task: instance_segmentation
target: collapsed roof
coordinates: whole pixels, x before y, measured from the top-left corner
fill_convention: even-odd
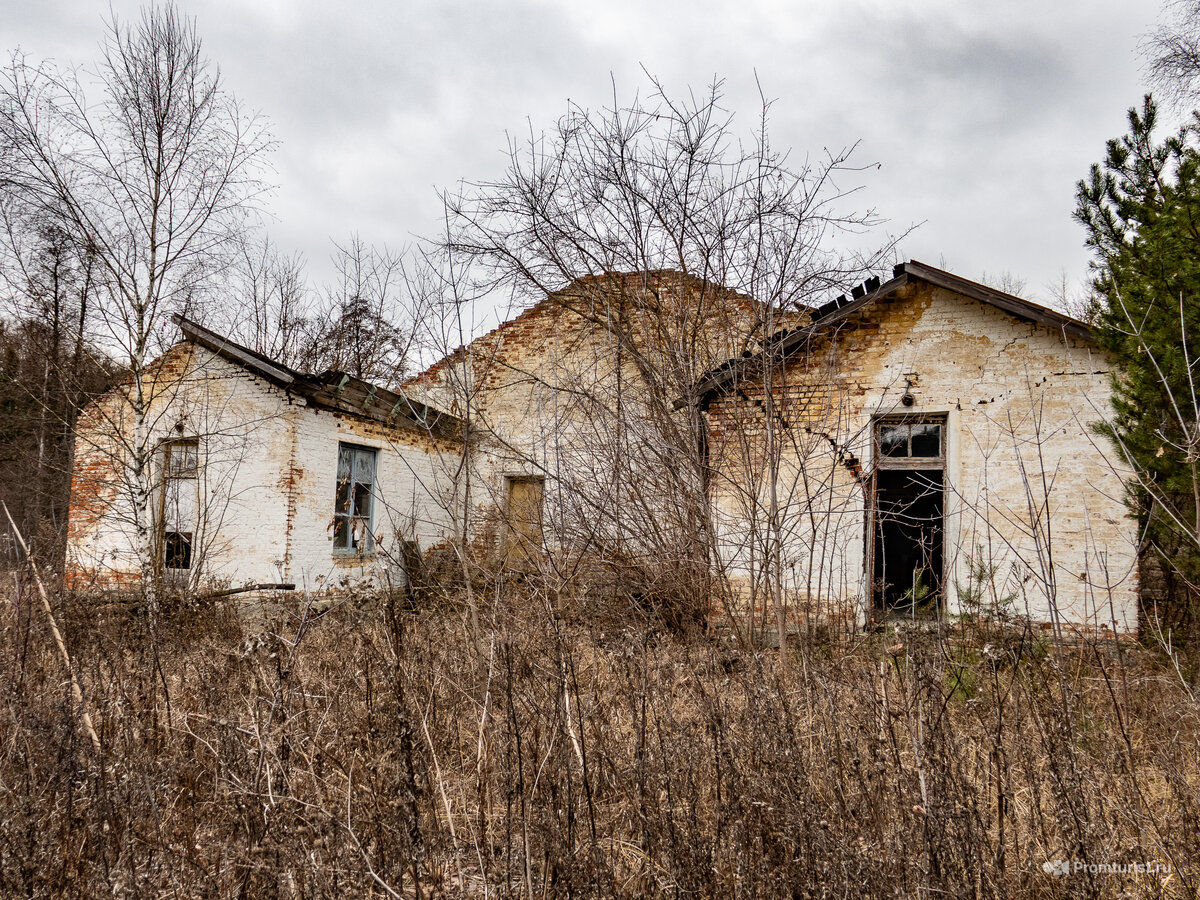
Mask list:
[[[1088,324],[1063,313],[914,260],[894,266],[892,279],[881,284],[878,278],[871,278],[853,290],[850,298],[842,296],[813,310],[810,322],[804,326],[775,333],[767,342],[764,350],[756,354],[748,354],[728,360],[704,375],[698,383],[694,396],[705,400],[723,389],[740,376],[752,371],[765,352],[785,356],[803,346],[809,339],[822,333],[873,303],[894,294],[908,284],[921,283],[943,288],[1000,309],[1020,319],[1044,325],[1068,336],[1090,341],[1094,340]],[[676,400],[676,409],[688,404],[687,400]]]
[[[204,348],[284,390],[288,395],[303,398],[307,405],[393,426],[406,427],[449,440],[461,440],[465,432],[461,420],[424,403],[410,399],[404,394],[375,385],[340,371],[331,370],[318,374],[302,373],[247,347],[243,346],[180,315],[171,318],[180,328],[185,339]]]

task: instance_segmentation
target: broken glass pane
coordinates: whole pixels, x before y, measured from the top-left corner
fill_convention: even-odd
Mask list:
[[[371,551],[373,540],[370,531],[370,520],[376,461],[376,450],[339,444],[334,517],[334,549],[344,551]]]
[[[193,478],[197,476],[198,462],[198,441],[191,439],[170,441],[166,446],[166,473],[169,478]]]
[[[880,451],[882,457],[903,457],[908,455],[908,446],[909,426],[905,424],[881,424],[879,429],[880,439]]]
[[[370,509],[370,500],[371,484],[357,483],[354,486],[353,509],[353,513],[358,516],[364,516],[369,515]]]
[[[375,457],[373,452],[360,449],[356,449],[354,453],[354,466],[353,479],[356,483],[370,485],[374,479],[374,473]]]
[[[169,569],[190,569],[191,555],[192,532],[167,531],[164,535],[164,566]]]
[[[368,521],[364,518],[356,517],[351,520],[352,525],[351,538],[353,549],[360,550],[366,550],[370,548],[371,542],[371,537],[369,533]]]

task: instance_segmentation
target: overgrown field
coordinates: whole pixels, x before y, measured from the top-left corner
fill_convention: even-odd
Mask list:
[[[939,634],[878,633],[751,654],[702,636],[679,638],[633,618],[557,613],[536,589],[497,589],[472,619],[461,601],[414,613],[381,602],[344,604],[320,613],[297,606],[249,626],[229,606],[175,611],[154,631],[143,616],[103,612],[81,597],[55,602],[100,746],[89,740],[36,594],[8,597],[0,613],[0,894],[5,896],[336,897],[373,896],[838,897],[1195,896],[1200,878],[1200,707],[1182,672],[1148,649],[1107,644],[1057,646],[1040,631],[978,628]],[[1085,866],[1064,876],[1045,872],[1048,860]],[[1088,871],[1086,867],[1131,865],[1150,871]]]

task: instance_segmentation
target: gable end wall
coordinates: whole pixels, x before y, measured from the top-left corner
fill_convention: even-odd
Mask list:
[[[776,482],[782,519],[782,566],[789,619],[800,624],[833,621],[861,624],[870,617],[866,572],[867,520],[873,460],[872,423],[883,414],[947,416],[945,610],[960,613],[962,596],[976,588],[987,603],[1044,623],[1056,618],[1093,631],[1136,629],[1136,529],[1122,502],[1123,471],[1092,426],[1109,412],[1109,366],[1095,347],[942,288],[909,284],[902,294],[876,303],[842,323],[833,338],[813,343],[809,355],[797,354],[775,378],[776,426],[771,440],[781,447]],[[718,471],[713,493],[725,559],[744,599],[764,622],[774,615],[765,585],[768,535],[762,525],[772,472],[762,383],[746,382],[716,398],[709,409],[711,453]],[[910,408],[900,402],[907,389],[915,399]],[[981,561],[990,575],[979,578]]]

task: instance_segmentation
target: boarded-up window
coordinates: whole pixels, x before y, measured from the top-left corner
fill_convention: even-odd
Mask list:
[[[198,524],[198,439],[176,439],[163,444],[163,471],[164,475],[161,512],[161,549],[163,567],[170,570],[186,570],[193,566],[193,543]]]
[[[339,444],[334,517],[334,551],[339,552],[361,553],[373,551],[373,537],[371,533],[371,520],[376,464],[376,450],[345,444]]]
[[[543,515],[544,479],[540,476],[510,476],[507,481],[505,556],[509,562],[531,559],[543,547]]]

